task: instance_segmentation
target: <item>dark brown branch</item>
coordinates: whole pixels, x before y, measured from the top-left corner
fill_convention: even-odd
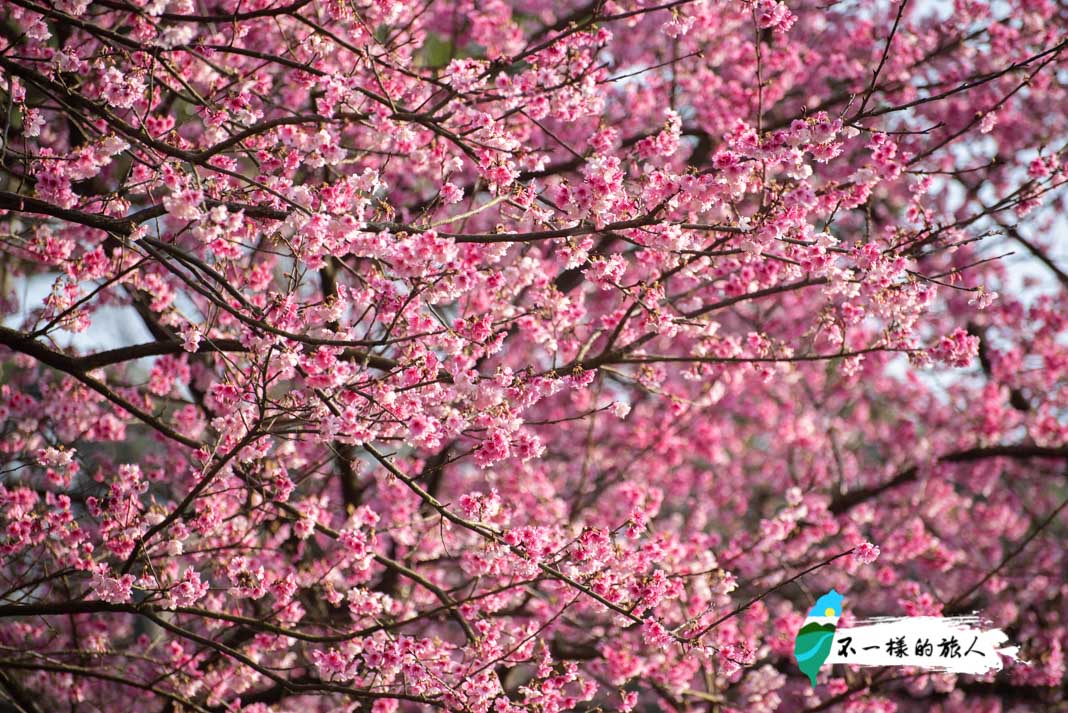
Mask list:
[[[24,334],[5,327],[0,327],[0,344],[32,357],[41,363],[59,371],[66,373],[140,420],[163,435],[191,448],[200,448],[201,443],[180,433],[118,394],[101,382],[87,374],[85,369],[79,367],[70,357],[50,349]]]
[[[998,445],[1000,446],[979,447],[948,454],[937,458],[935,462],[946,463],[965,463],[1000,457],[1019,459],[1063,459],[1068,458],[1068,446],[1054,447],[1046,447],[1034,445]],[[881,484],[850,491],[834,499],[828,508],[832,514],[839,515],[862,503],[872,499],[890,490],[916,481],[919,473],[919,466],[914,466],[902,471],[889,480]]]

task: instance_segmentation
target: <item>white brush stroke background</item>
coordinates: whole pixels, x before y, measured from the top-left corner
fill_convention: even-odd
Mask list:
[[[864,666],[908,666],[961,674],[982,674],[1003,669],[1003,657],[1018,661],[1018,646],[1006,646],[1009,637],[999,629],[982,629],[983,622],[976,616],[948,617],[883,617],[857,621],[850,627],[836,629],[834,644],[825,664],[848,664]],[[941,642],[954,638],[959,645],[959,659],[943,656]],[[891,655],[886,642],[901,637],[905,638],[905,656]],[[929,656],[916,653],[918,641],[930,642],[933,651]],[[845,638],[850,638],[850,651],[845,655],[840,655]],[[864,647],[879,647],[865,652]]]

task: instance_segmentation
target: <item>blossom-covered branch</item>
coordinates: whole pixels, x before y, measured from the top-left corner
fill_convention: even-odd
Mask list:
[[[1068,134],[1068,8],[1054,2],[893,2],[448,0],[3,0],[0,48],[0,704],[17,710],[314,711],[553,713],[576,710],[973,710],[1005,699],[1038,706],[1064,696],[1065,471],[1068,443],[1068,269],[1063,250]],[[847,591],[855,615],[939,614],[973,606],[1019,639],[1028,662],[987,680],[827,668],[814,690],[792,661],[792,639],[820,587]]]

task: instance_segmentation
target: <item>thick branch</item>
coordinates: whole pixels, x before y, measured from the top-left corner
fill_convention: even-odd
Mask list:
[[[979,447],[948,454],[937,458],[935,462],[946,463],[962,463],[973,462],[985,459],[1002,457],[1018,459],[1046,458],[1051,459],[1068,459],[1068,446],[1054,447],[1046,447],[1034,445],[998,445],[1000,446]],[[881,484],[851,491],[833,500],[829,508],[830,512],[836,515],[842,514],[862,503],[872,499],[890,490],[917,481],[920,467],[914,466],[902,471],[889,480]]]

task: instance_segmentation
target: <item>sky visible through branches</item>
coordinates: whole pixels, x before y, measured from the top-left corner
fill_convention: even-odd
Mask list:
[[[777,0],[0,0],[0,709],[31,713],[131,710],[153,713],[701,711],[1012,712],[1064,709],[1068,636],[1068,197],[1068,5],[1061,1]],[[833,588],[848,602],[837,628],[877,616],[980,616],[1012,637],[1023,661],[983,675],[833,664],[800,671],[793,643],[815,601]]]

